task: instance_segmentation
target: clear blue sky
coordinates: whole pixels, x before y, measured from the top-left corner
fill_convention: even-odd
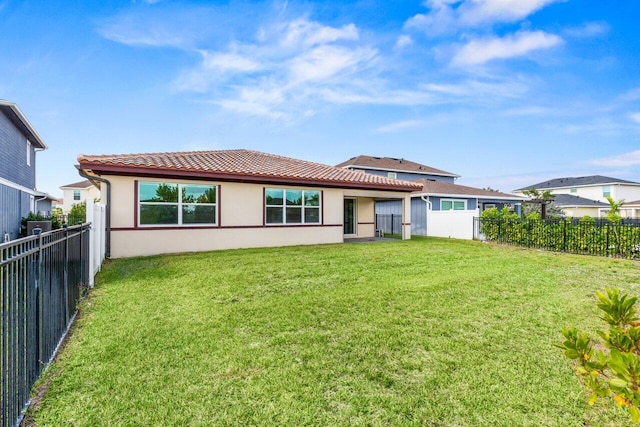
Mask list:
[[[261,2],[237,1],[32,1],[0,0],[0,98],[16,102],[50,148],[38,154],[38,189],[60,196],[59,186],[80,180],[74,167],[77,155],[245,148],[335,165],[358,154],[401,157],[459,174],[458,183],[507,191],[555,177],[600,174],[640,181],[640,4],[637,0],[513,0],[283,1]]]

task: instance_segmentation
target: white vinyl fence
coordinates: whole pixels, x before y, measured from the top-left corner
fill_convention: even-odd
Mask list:
[[[444,237],[472,240],[474,237],[474,217],[477,217],[479,214],[477,210],[472,210],[456,211],[452,210],[446,211],[437,211],[429,210],[427,213],[427,236]]]
[[[105,227],[106,213],[106,208],[104,204],[96,203],[91,199],[87,199],[86,212],[86,222],[91,223],[90,240],[90,280],[89,284],[92,288],[94,284],[94,276],[101,270],[101,265],[105,258],[105,253],[106,231]]]

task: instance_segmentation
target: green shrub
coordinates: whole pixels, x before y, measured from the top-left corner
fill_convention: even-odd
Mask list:
[[[27,216],[21,218],[21,228],[20,233],[21,237],[25,237],[27,230],[27,223],[30,221],[51,221],[52,225],[52,230],[58,229],[62,227],[62,224],[58,217],[53,216],[47,217],[31,212]]]
[[[619,407],[626,407],[633,421],[640,424],[640,320],[636,306],[637,298],[628,296],[617,289],[605,289],[605,292],[597,292],[598,307],[603,313],[602,319],[608,324],[608,332],[598,331],[601,340],[595,341],[586,333],[572,327],[563,329],[564,342],[559,346],[563,351],[565,356],[577,362],[576,372],[591,391],[588,401],[592,405],[600,398],[611,398]]]
[[[86,201],[84,201],[79,203],[73,204],[67,216],[67,224],[71,225],[75,225],[79,223],[83,223],[86,222]]]

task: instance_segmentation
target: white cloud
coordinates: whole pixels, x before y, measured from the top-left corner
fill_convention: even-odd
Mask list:
[[[213,102],[228,110],[246,115],[262,117],[277,120],[283,120],[287,121],[291,119],[291,115],[284,111],[281,107],[287,99],[286,94],[279,86],[268,81],[265,81],[254,87],[239,87],[235,97],[227,97]]]
[[[429,13],[425,14],[418,14],[410,18],[405,22],[404,27],[406,29],[415,29],[423,31],[428,35],[438,35],[456,32],[457,22],[456,24],[457,19],[456,15],[452,8],[447,5],[433,7],[435,8]]]
[[[527,92],[527,87],[525,83],[521,81],[517,77],[512,80],[498,81],[481,81],[474,79],[456,83],[430,83],[422,85],[422,88],[428,91],[445,95],[448,97],[467,98],[475,98],[475,99],[487,97],[494,98],[517,98],[523,95]]]
[[[422,30],[428,35],[450,34],[462,29],[490,25],[503,22],[517,22],[550,4],[560,0],[429,0],[424,3],[430,9],[427,13],[415,15],[406,21],[405,28]]]
[[[585,38],[596,37],[608,33],[610,30],[610,26],[605,22],[599,21],[601,22],[587,22],[580,26],[576,27],[566,28],[563,33],[570,37],[579,38]]]
[[[408,35],[402,35],[398,37],[394,46],[394,49],[398,50],[411,45],[413,44],[413,39]]]
[[[309,21],[305,19],[297,19],[287,24],[286,29],[280,41],[281,46],[289,48],[296,47],[310,47],[335,42],[341,40],[358,40],[359,34],[356,26],[352,23],[345,25],[340,28],[325,26],[317,22]]]
[[[401,121],[382,126],[375,129],[376,133],[391,133],[403,130],[405,129],[416,128],[424,126],[427,123],[423,120],[404,120],[406,121]]]
[[[507,22],[515,22],[524,18],[550,4],[558,0],[475,0],[473,1],[466,1],[459,7],[459,14],[461,23],[472,26],[482,23]]]
[[[215,104],[234,112],[280,120],[289,120],[295,117],[307,117],[314,114],[314,109],[320,100],[331,102],[325,95],[338,87],[343,94],[363,94],[360,83],[365,75],[372,75],[377,72],[373,69],[379,55],[378,50],[359,42],[358,30],[354,24],[348,24],[341,27],[332,27],[304,19],[297,19],[290,22],[261,27],[255,39],[241,42],[234,41],[225,49],[213,51],[200,51],[202,59],[199,65],[190,70],[184,70],[175,83],[175,87],[180,91],[215,92]]]
[[[636,123],[640,124],[640,112],[633,112],[628,115],[628,116],[630,119]]]
[[[443,104],[443,100],[425,91],[415,90],[390,90],[383,88],[378,88],[370,89],[363,87],[353,87],[348,89],[342,88],[326,88],[317,93],[322,99],[335,104],[358,104],[381,105],[408,106]]]
[[[523,107],[513,108],[503,111],[502,115],[509,116],[546,116],[555,115],[559,114],[559,110],[546,107],[536,106],[525,106]]]
[[[96,31],[103,37],[118,43],[132,46],[153,47],[171,47],[185,49],[189,49],[199,40],[203,38],[213,30],[209,23],[219,21],[217,11],[205,8],[180,8],[170,5],[162,5],[157,7],[145,8],[143,14],[136,11],[127,12],[105,19],[96,27]]]
[[[626,167],[640,165],[640,149],[635,151],[611,157],[593,160],[591,162],[592,164],[600,166],[611,167]]]
[[[623,102],[630,102],[640,100],[640,87],[639,87],[628,90],[624,93],[620,96],[619,95],[619,100]]]
[[[324,45],[315,48],[292,59],[290,63],[290,70],[291,80],[295,83],[310,81],[320,82],[331,78],[343,72],[347,73],[354,72],[360,69],[375,57],[376,51],[369,48],[347,48],[339,46]]]
[[[258,70],[262,67],[259,63],[250,58],[234,53],[222,53],[201,51],[203,58],[202,66],[206,69],[213,70],[217,70],[223,72],[227,71],[230,72],[234,71],[239,72],[249,72]]]
[[[452,60],[452,64],[462,66],[483,64],[490,61],[500,59],[506,59],[524,56],[533,51],[543,49],[548,49],[562,43],[562,39],[558,36],[540,31],[523,31],[501,38],[496,37],[474,40],[469,42],[457,51]]]
[[[187,39],[184,35],[162,26],[155,26],[143,29],[132,26],[120,26],[116,24],[102,27],[98,31],[104,37],[110,40],[127,45],[140,46],[153,46],[176,47],[182,46],[186,43]]]

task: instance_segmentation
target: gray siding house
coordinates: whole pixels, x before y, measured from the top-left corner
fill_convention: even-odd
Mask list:
[[[402,158],[380,157],[359,155],[335,166],[365,173],[397,179],[412,181],[423,179],[453,183],[460,176],[456,174],[407,160]]]
[[[472,235],[473,217],[479,215],[483,210],[494,207],[500,209],[506,206],[520,215],[521,205],[525,198],[516,195],[455,184],[455,180],[461,176],[456,174],[400,158],[364,156],[360,155],[341,163],[337,166],[366,173],[419,182],[423,186],[422,190],[414,191],[411,197],[411,233],[417,235],[436,235],[443,236],[456,235],[448,229],[469,228]],[[391,200],[389,201],[377,201],[375,207],[376,218],[378,222],[377,227],[384,229],[388,232],[399,227],[395,222],[401,211],[401,202]]]
[[[52,197],[36,190],[36,152],[46,149],[46,145],[15,103],[0,99],[0,241],[12,240],[19,237],[21,218],[27,216],[31,212],[49,213],[51,209],[51,203]]]

